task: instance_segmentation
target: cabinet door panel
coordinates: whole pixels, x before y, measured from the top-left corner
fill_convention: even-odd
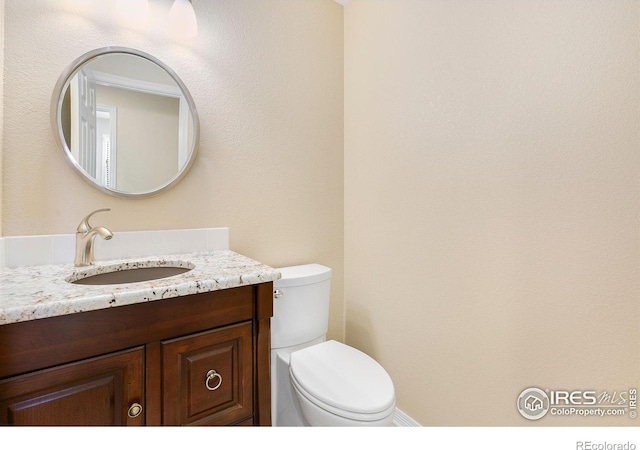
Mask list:
[[[226,425],[250,417],[253,411],[252,363],[252,327],[250,321],[235,325],[168,341],[162,342],[163,380],[163,425]]]
[[[144,413],[135,418],[129,418],[127,412],[130,404],[137,402],[141,404],[144,397],[143,383],[144,379],[143,367],[144,348],[138,348],[35,372],[0,381],[0,424],[53,426],[58,425],[144,425]]]

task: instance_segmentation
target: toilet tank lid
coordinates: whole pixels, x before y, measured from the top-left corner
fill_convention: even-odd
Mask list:
[[[281,278],[274,282],[274,287],[288,287],[306,285],[328,280],[331,278],[332,269],[328,267],[318,264],[308,264],[306,265],[302,265],[286,267],[276,269],[281,273]]]

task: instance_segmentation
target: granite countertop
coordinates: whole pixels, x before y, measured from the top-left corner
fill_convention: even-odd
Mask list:
[[[96,262],[93,266],[78,268],[71,264],[35,266],[10,269],[0,269],[0,325],[108,308],[181,296],[274,281],[280,278],[280,273],[275,269],[229,250],[135,258]],[[172,277],[149,281],[109,285],[83,285],[68,283],[67,279],[116,270],[122,270],[142,265],[156,267],[195,266],[192,270]]]

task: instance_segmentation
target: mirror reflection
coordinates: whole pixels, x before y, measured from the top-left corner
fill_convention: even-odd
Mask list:
[[[176,183],[190,166],[196,150],[197,134],[197,115],[192,101],[183,84],[172,71],[153,58],[140,52],[122,50],[93,55],[74,65],[61,88],[56,104],[56,130],[65,151],[74,165],[93,184],[110,193],[127,196],[146,195],[160,191]]]

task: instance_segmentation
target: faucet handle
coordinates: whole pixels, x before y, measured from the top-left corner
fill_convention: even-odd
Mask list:
[[[101,208],[103,209],[98,209],[88,214],[80,223],[77,229],[77,232],[84,233],[85,233],[91,230],[91,226],[90,226],[88,221],[90,217],[97,213],[102,212],[106,212],[112,210],[109,208]]]

